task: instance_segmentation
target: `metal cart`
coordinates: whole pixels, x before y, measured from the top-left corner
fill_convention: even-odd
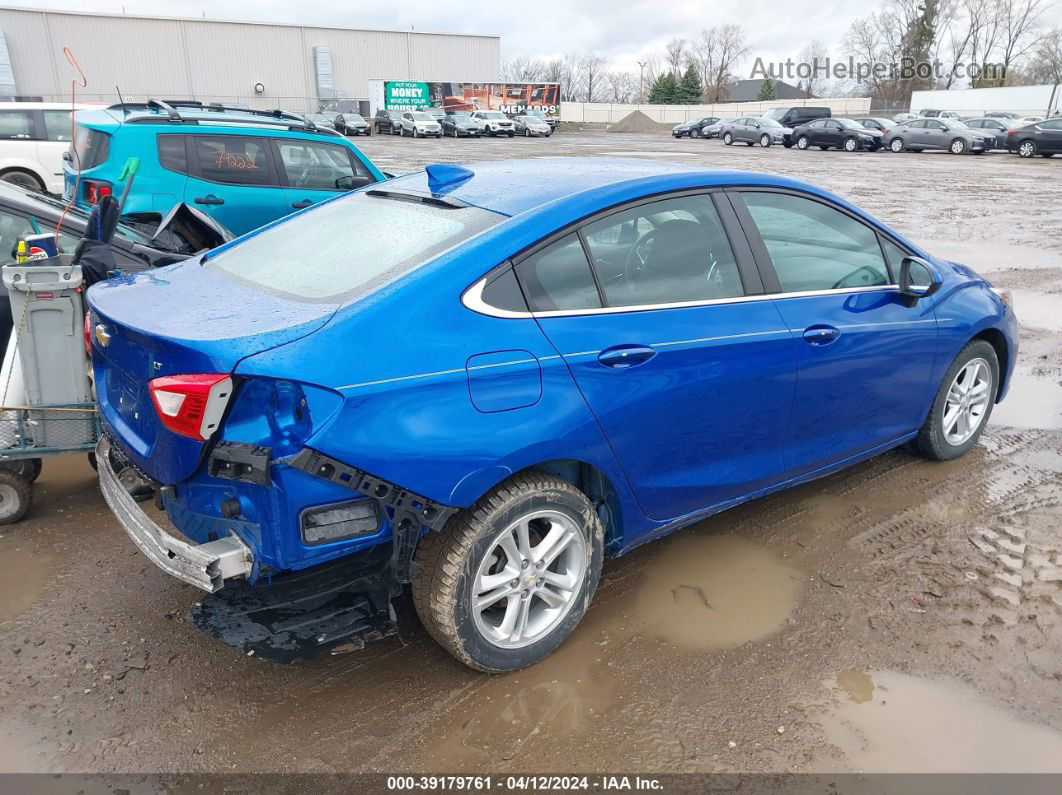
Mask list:
[[[3,282],[11,301],[13,328],[0,374],[0,517],[0,525],[15,523],[24,517],[32,503],[32,484],[42,470],[42,457],[70,453],[84,453],[95,466],[92,453],[100,433],[99,414],[93,398],[90,363],[83,336],[84,311],[81,268],[66,254],[39,260],[3,265]]]

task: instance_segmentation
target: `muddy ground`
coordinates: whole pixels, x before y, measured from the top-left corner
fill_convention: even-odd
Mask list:
[[[582,626],[558,653],[528,671],[493,677],[470,672],[420,634],[407,646],[392,638],[359,652],[283,667],[246,656],[202,635],[182,619],[198,592],[155,569],[128,541],[105,507],[88,466],[80,458],[48,461],[29,517],[0,535],[0,771],[624,771],[1062,770],[1062,159],[1023,161],[1009,155],[864,154],[737,147],[658,134],[568,133],[547,140],[419,141],[377,136],[357,142],[385,169],[400,172],[434,161],[555,155],[631,155],[715,168],[764,170],[811,180],[857,202],[938,254],[966,262],[1013,291],[1022,325],[1021,357],[1011,396],[995,413],[982,443],[962,460],[939,465],[898,450],[822,481],[743,506],[606,565],[601,587]]]

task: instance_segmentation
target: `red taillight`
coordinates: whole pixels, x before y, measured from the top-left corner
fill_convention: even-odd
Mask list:
[[[112,194],[112,187],[109,182],[94,180],[84,180],[84,198],[87,203],[93,205],[101,201],[104,197]]]
[[[154,406],[163,425],[176,434],[202,441],[208,439],[217,429],[232,391],[232,378],[223,374],[191,374],[161,377],[151,380],[148,385]]]

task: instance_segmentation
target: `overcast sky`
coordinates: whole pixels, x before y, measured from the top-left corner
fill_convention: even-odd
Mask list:
[[[812,38],[822,40],[834,53],[851,21],[878,8],[881,0],[678,0],[670,3],[662,0],[533,0],[522,2],[507,0],[388,0],[330,2],[323,0],[214,0],[208,3],[191,0],[126,0],[124,10],[131,14],[203,17],[255,21],[266,21],[348,27],[362,26],[433,31],[500,34],[503,59],[519,55],[546,57],[590,51],[604,55],[619,68],[637,72],[636,61],[644,54],[662,50],[665,43],[674,36],[695,37],[701,29],[724,23],[740,23],[747,31],[752,55],[769,60],[796,59],[803,46]],[[107,0],[12,0],[16,6],[122,13],[124,3]],[[1062,2],[1057,2],[1048,19],[1053,24],[1062,24]],[[742,69],[751,69],[751,59]]]

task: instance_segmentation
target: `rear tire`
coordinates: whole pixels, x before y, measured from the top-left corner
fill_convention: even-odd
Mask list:
[[[586,496],[569,483],[537,470],[517,474],[494,488],[471,508],[456,514],[441,531],[422,538],[415,553],[419,571],[411,586],[415,607],[428,633],[458,660],[475,669],[487,672],[513,671],[535,663],[554,651],[575,629],[592,598],[600,576],[604,544],[604,529]],[[563,550],[543,567],[536,566],[540,547],[555,532]],[[527,528],[526,543],[521,542],[520,526]],[[487,604],[477,610],[474,601]],[[548,557],[550,552],[540,551],[539,556]]]
[[[989,420],[998,390],[999,378],[998,358],[992,345],[984,340],[973,340],[964,347],[955,358],[941,382],[928,415],[914,442],[915,448],[927,458],[942,461],[959,457],[976,444]],[[966,416],[968,434],[954,432],[959,429],[950,417]],[[977,380],[978,363],[982,363],[987,371],[981,380]],[[985,403],[978,409],[976,398],[984,395]]]
[[[32,487],[29,481],[6,469],[0,469],[0,525],[6,525],[15,523],[21,520],[29,510],[32,504]]]
[[[39,192],[44,192],[45,187],[38,177],[30,172],[20,169],[11,169],[0,175],[0,180],[28,190]]]
[[[733,136],[729,131],[723,134],[723,143],[728,146],[732,145],[733,141]]]
[[[1017,150],[1019,157],[1026,158],[1033,158],[1037,153],[1037,147],[1035,142],[1031,140],[1025,140],[1018,145]]]

